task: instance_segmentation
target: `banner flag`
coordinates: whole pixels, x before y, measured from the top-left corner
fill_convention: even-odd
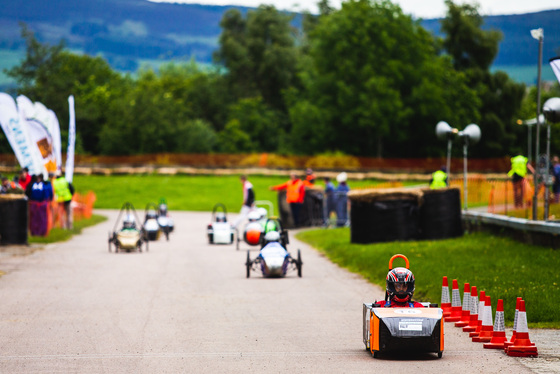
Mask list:
[[[57,118],[55,113],[51,110],[49,110],[50,119],[48,123],[50,128],[50,132],[53,138],[53,142],[54,154],[58,171],[62,170],[62,162],[61,141],[60,126]]]
[[[47,180],[49,173],[56,173],[57,167],[53,144],[53,137],[49,130],[50,126],[49,123],[52,119],[48,109],[43,104],[38,102],[34,103],[25,96],[21,95],[16,98],[21,117],[25,119],[30,141],[36,145],[36,153],[38,156],[38,161],[42,167],[42,173]]]
[[[69,124],[68,139],[67,158],[65,168],[65,177],[68,182],[72,182],[73,178],[74,166],[75,138],[76,137],[75,120],[74,96],[70,95],[68,99],[69,107]]]
[[[0,124],[5,134],[8,141],[12,148],[20,166],[29,168],[29,174],[36,174],[42,171],[35,162],[34,151],[35,147],[29,141],[29,137],[27,133],[27,127],[23,124],[14,99],[9,95],[5,93],[0,93]]]
[[[560,82],[560,57],[554,57],[549,60],[551,66],[553,71],[559,82]]]

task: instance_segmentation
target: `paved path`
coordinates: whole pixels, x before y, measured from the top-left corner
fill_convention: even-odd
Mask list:
[[[117,211],[102,211],[111,217],[107,222],[85,230],[83,234],[67,242],[52,245],[25,256],[0,256],[0,270],[6,273],[0,279],[0,373],[220,373],[271,372],[276,373],[421,372],[457,373],[521,373],[532,372],[522,362],[543,363],[543,367],[532,370],[543,373],[551,372],[551,357],[532,360],[520,360],[505,356],[502,352],[482,349],[481,345],[473,343],[462,333],[446,324],[446,347],[442,360],[431,354],[397,360],[393,357],[374,359],[365,351],[362,341],[362,303],[384,296],[381,289],[334,265],[317,252],[291,237],[290,251],[301,249],[304,263],[302,279],[294,273],[283,279],[264,279],[256,273],[248,280],[245,276],[246,251],[236,251],[233,245],[207,245],[205,227],[210,217],[209,213],[172,212],[177,228],[168,241],[151,242],[149,253],[109,253],[107,249],[107,232],[112,229]]]

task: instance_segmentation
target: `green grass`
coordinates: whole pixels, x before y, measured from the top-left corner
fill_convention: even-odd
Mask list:
[[[79,192],[94,191],[97,197],[95,207],[106,209],[120,209],[124,202],[131,202],[138,211],[143,211],[149,202],[157,203],[163,197],[167,199],[169,210],[211,211],[216,203],[223,203],[230,212],[239,212],[242,202],[242,186],[239,179],[239,175],[217,176],[194,176],[184,175],[166,176],[151,174],[147,175],[91,176],[78,175],[74,176],[74,185]],[[278,214],[277,201],[277,191],[269,191],[269,186],[284,183],[289,177],[277,176],[249,176],[249,180],[253,185],[257,200],[269,200],[275,205],[275,213]],[[349,181],[349,186],[353,188],[378,184],[381,181],[371,180],[363,180],[361,181]],[[323,186],[322,182],[318,185]]]
[[[54,228],[50,231],[49,235],[45,237],[35,236],[30,236],[28,241],[31,243],[38,243],[45,244],[69,240],[72,236],[80,234],[83,228],[95,225],[108,219],[107,217],[93,214],[89,219],[78,220],[74,222],[74,226],[72,230],[67,230],[59,228]]]
[[[356,273],[360,274],[373,283],[385,287],[385,278],[388,271],[388,261],[394,254],[401,253],[408,257],[411,269],[416,277],[415,300],[441,303],[442,277],[447,276],[451,290],[451,279],[457,279],[462,296],[464,281],[477,286],[479,291],[484,290],[491,296],[494,312],[498,299],[504,299],[505,319],[511,325],[514,316],[516,297],[522,297],[526,302],[528,321],[532,327],[560,328],[560,310],[558,306],[558,295],[560,295],[560,258],[558,250],[523,244],[507,238],[496,237],[483,233],[468,234],[460,238],[435,241],[420,241],[381,243],[363,245],[350,243],[350,232],[348,228],[327,230],[323,229],[311,230],[300,233],[297,237],[323,252],[335,263]],[[394,266],[404,266],[404,260],[395,260]]]

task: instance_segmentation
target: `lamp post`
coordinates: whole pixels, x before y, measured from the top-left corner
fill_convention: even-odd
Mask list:
[[[528,130],[527,137],[528,141],[527,142],[527,152],[528,162],[531,163],[531,159],[532,147],[531,148],[532,140],[532,133],[531,128],[533,124],[528,121],[530,120],[524,121],[520,119],[519,119],[515,122],[519,125],[526,125]]]
[[[481,136],[481,132],[479,126],[475,124],[469,124],[464,130],[458,133],[458,136],[464,140],[463,149],[463,160],[464,172],[463,170],[464,178],[464,211],[468,210],[468,203],[467,168],[467,150],[469,144],[475,144],[479,141]]]
[[[550,141],[551,123],[556,123],[560,122],[560,98],[556,97],[547,100],[543,107],[544,116],[547,120],[547,145],[546,166],[546,170],[544,178],[545,184],[545,197],[544,220],[546,221],[548,220],[549,212],[549,185],[548,187],[549,181],[550,155]]]
[[[537,115],[536,130],[535,163],[538,163],[539,151],[540,120],[540,111],[541,89],[541,81],[542,59],[542,54],[544,33],[542,28],[531,30],[531,36],[535,39],[539,41],[538,71],[537,84]],[[538,168],[535,168],[534,179],[533,213],[533,220],[537,220],[538,187]]]
[[[447,139],[448,144],[447,145],[447,149],[446,172],[450,177],[451,156],[452,144],[453,136],[458,135],[458,129],[451,127],[448,123],[444,121],[440,121],[436,126],[436,135],[439,139],[443,140]],[[448,176],[446,183],[449,188],[450,178]]]

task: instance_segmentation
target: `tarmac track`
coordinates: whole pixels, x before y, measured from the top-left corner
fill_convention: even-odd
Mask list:
[[[560,368],[554,356],[535,359],[516,359],[494,350],[486,350],[450,324],[446,324],[445,349],[442,360],[432,354],[392,356],[373,359],[362,344],[362,303],[383,298],[383,290],[334,265],[313,249],[290,237],[289,251],[294,255],[300,247],[304,264],[302,279],[294,272],[282,279],[265,279],[255,271],[247,280],[245,266],[248,246],[242,244],[242,250],[236,251],[234,245],[208,245],[205,233],[210,213],[172,212],[176,228],[168,241],[151,242],[148,253],[108,253],[107,234],[113,227],[118,211],[100,211],[109,216],[109,221],[88,229],[70,241],[53,245],[24,256],[3,254],[0,258],[0,270],[5,273],[0,279],[0,373],[240,373],[245,372],[302,373],[401,372],[476,373],[553,373]],[[251,258],[257,253],[253,246]]]

